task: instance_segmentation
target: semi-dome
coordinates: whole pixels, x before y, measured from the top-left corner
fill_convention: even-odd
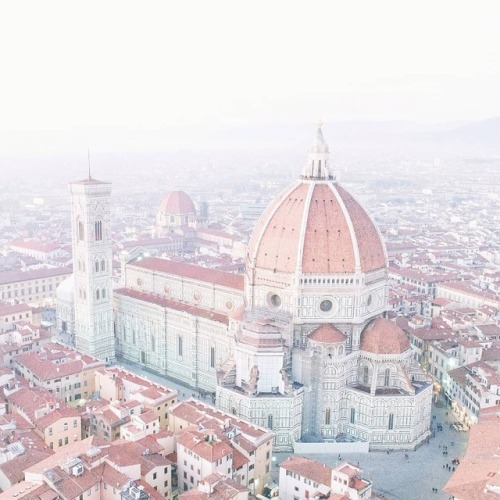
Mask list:
[[[75,283],[74,274],[72,274],[62,281],[58,286],[56,290],[56,296],[57,300],[68,302],[73,302],[74,298],[74,291]]]
[[[347,338],[345,334],[330,324],[323,324],[312,331],[308,336],[309,339],[316,342],[325,343],[338,343],[345,342]]]
[[[158,211],[162,214],[181,215],[186,215],[193,214],[196,212],[194,204],[191,198],[183,191],[171,191],[166,194],[161,203]]]
[[[369,272],[386,267],[386,258],[385,247],[374,223],[362,206],[341,186],[337,182],[331,172],[329,164],[329,152],[319,125],[315,140],[309,152],[308,162],[300,179],[283,191],[268,207],[258,221],[248,246],[248,259],[251,267],[271,270],[275,272],[319,274]]]
[[[394,322],[384,318],[376,318],[366,326],[361,335],[360,350],[366,352],[376,354],[400,354],[407,351],[411,348],[408,338],[400,327]]]

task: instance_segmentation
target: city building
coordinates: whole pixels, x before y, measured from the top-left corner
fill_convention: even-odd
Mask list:
[[[54,267],[52,268],[43,268],[26,271],[8,271],[0,272],[0,299],[10,301],[12,300],[26,303],[32,306],[37,306],[54,305],[56,297],[56,290],[59,284],[73,272],[69,267]]]
[[[216,369],[230,358],[233,345],[230,317],[244,305],[244,283],[243,276],[153,257],[139,258],[126,264],[124,287],[114,290],[116,340],[118,356],[126,360],[143,364],[156,371],[190,386],[211,392],[216,391]]]
[[[77,401],[83,398],[90,398],[95,393],[95,371],[105,366],[104,362],[90,356],[81,353],[76,350],[60,344],[49,343],[40,348],[39,352],[21,354],[15,357],[13,363],[13,368],[31,384],[45,389],[67,402]]]
[[[149,500],[172,499],[172,464],[163,454],[161,447],[149,441],[127,442],[114,445],[110,445],[95,437],[91,437],[77,443],[73,443],[49,456],[41,457],[39,461],[28,465],[21,472],[23,480],[0,493],[0,499],[23,498],[29,499],[40,498],[68,500],[82,499],[97,500]]]
[[[157,384],[124,370],[113,367],[108,368],[101,368],[95,372],[95,387],[100,397],[110,402],[117,402],[130,404],[135,403],[145,410],[151,410],[158,419],[160,428],[167,428],[169,420],[169,413],[171,409],[178,401],[178,392],[163,385]]]
[[[31,240],[14,240],[10,242],[10,247],[12,251],[30,256],[39,261],[54,264],[59,258],[67,256],[67,252],[57,243],[43,243]]]
[[[29,352],[37,352],[43,346],[50,342],[52,335],[48,330],[21,320],[13,323],[13,328],[0,334],[0,365],[12,368],[14,359],[18,355]]]
[[[292,450],[296,442],[365,442],[370,449],[413,449],[429,437],[432,386],[416,362],[404,331],[384,316],[388,308],[388,261],[379,230],[363,207],[337,182],[329,162],[329,150],[319,125],[302,176],[273,200],[258,221],[247,248],[245,276],[133,252],[122,267],[122,287],[114,291],[114,307],[117,356],[144,366],[196,389],[216,394],[216,405],[224,412],[274,430],[276,450]],[[73,219],[75,285],[79,292],[75,293],[77,333],[79,313],[90,326],[91,311],[98,316],[95,296],[101,291],[101,284],[91,293],[89,287],[96,285],[93,236],[100,224],[95,216],[86,215],[88,223],[77,226],[79,200],[94,189],[100,190],[104,184],[90,179],[73,185]],[[159,219],[164,230],[181,232],[188,239],[196,236],[194,227],[188,225],[195,206],[185,193],[176,192],[168,194]],[[216,234],[217,244],[229,243]],[[79,254],[87,256],[78,268]]]
[[[500,484],[498,478],[498,449],[500,445],[500,435],[498,431],[500,415],[500,405],[481,410],[478,424],[471,428],[465,456],[461,458],[456,470],[446,484],[443,490],[457,500],[467,500],[475,498],[483,500],[493,500],[498,499],[500,492]]]
[[[67,406],[58,398],[54,396],[51,392],[38,388],[19,387],[14,389],[10,392],[5,391],[10,413],[18,413],[34,426],[34,430],[44,441],[51,449],[57,450],[71,443],[81,440],[81,417],[78,411]]]
[[[368,443],[370,449],[412,449],[429,437],[432,386],[414,359],[406,335],[396,324],[383,317],[388,307],[388,272],[385,248],[377,228],[365,210],[336,180],[329,162],[329,150],[319,125],[302,176],[286,189],[270,204],[257,223],[248,246],[245,287],[247,308],[235,324],[234,358],[220,370],[217,391],[217,407],[274,430],[276,450],[290,450],[299,441],[354,441]]]
[[[271,482],[272,450],[273,433],[267,429],[237,418],[231,414],[223,412],[195,399],[189,399],[174,406],[169,417],[169,431],[177,435],[178,479],[179,491],[187,491],[198,486],[200,482],[216,472],[226,476],[249,489],[252,494],[260,494]]]
[[[333,498],[359,500],[368,500],[372,498],[372,482],[360,477],[361,469],[347,462],[341,463],[334,468],[312,459],[294,455],[280,464],[279,487],[279,498],[283,500],[295,500],[323,498]]]
[[[92,179],[89,172],[88,179],[70,183],[73,257],[74,292],[75,312],[75,345],[78,350],[109,363],[115,359],[115,344],[113,324],[112,279],[112,253],[110,207],[111,184]]]
[[[214,472],[199,482],[197,487],[182,493],[179,496],[179,500],[218,500],[223,498],[225,500],[247,500],[249,497],[249,490],[245,487],[223,474],[218,472]]]
[[[18,321],[24,321],[28,323],[32,322],[32,308],[24,303],[12,304],[4,303],[0,303],[0,334],[14,329],[14,324]]]

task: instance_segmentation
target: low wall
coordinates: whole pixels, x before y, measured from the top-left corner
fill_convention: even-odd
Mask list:
[[[369,453],[369,442],[350,442],[346,443],[342,442],[335,442],[331,443],[325,442],[313,443],[293,442],[294,454],[325,454],[329,453],[334,454],[357,453]]]

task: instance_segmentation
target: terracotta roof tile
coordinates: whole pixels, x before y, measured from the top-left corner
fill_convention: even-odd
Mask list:
[[[299,456],[290,456],[289,458],[280,464],[280,468],[283,468],[322,485],[329,487],[331,486],[332,468],[315,460]]]
[[[376,354],[399,354],[405,352],[411,348],[410,343],[404,332],[393,322],[384,318],[376,318],[366,326],[361,335],[360,350]]]
[[[195,214],[196,212],[194,204],[191,198],[183,191],[171,191],[165,195],[161,203],[159,208],[159,212],[163,214],[188,215]]]
[[[186,312],[196,316],[200,316],[220,323],[229,324],[228,316],[225,314],[215,312],[210,310],[180,302],[164,298],[154,294],[139,291],[129,288],[121,288],[114,291],[114,295],[121,295],[146,302],[156,304],[162,307]]]
[[[199,266],[176,261],[153,257],[149,257],[140,261],[132,262],[131,266],[142,268],[163,273],[177,275],[183,277],[215,284],[226,287],[244,291],[244,277],[240,274],[229,273]]]
[[[347,338],[345,334],[336,328],[332,325],[328,324],[325,324],[318,327],[311,332],[308,336],[309,339],[317,342],[326,343],[336,343],[345,342]]]

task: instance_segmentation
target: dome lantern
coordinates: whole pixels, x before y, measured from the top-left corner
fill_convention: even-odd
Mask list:
[[[309,150],[309,152],[307,164],[302,173],[301,178],[303,179],[326,180],[334,180],[334,175],[330,172],[329,157],[329,148],[325,140],[321,129],[322,125],[321,119],[317,123],[316,135],[312,144]]]

